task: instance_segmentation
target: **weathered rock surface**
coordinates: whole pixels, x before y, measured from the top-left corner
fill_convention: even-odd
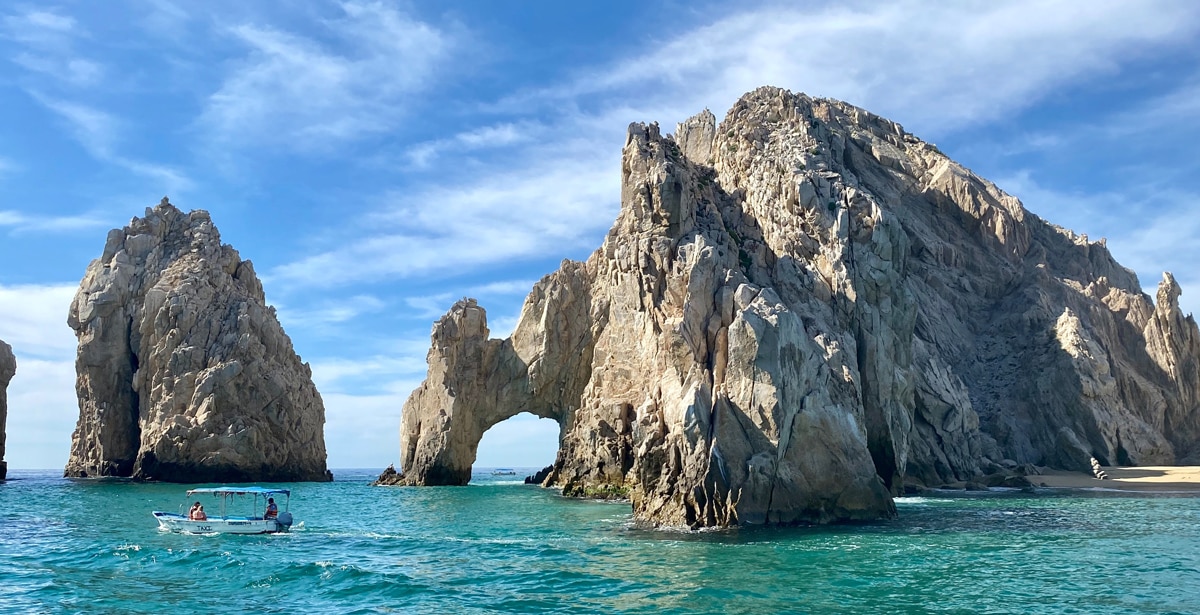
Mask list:
[[[7,464],[5,457],[7,407],[7,387],[15,374],[17,365],[11,346],[0,339],[0,482],[6,478]]]
[[[657,125],[631,124],[622,156],[622,209],[603,246],[584,263],[568,262],[534,286],[511,338],[489,340],[484,311],[470,299],[459,303],[434,326],[427,379],[404,406],[401,431],[403,484],[466,484],[482,432],[520,411],[555,419],[562,426],[559,455],[545,483],[571,493],[621,488],[629,493],[637,518],[655,523],[693,526],[817,522],[884,517],[894,512],[891,496],[905,488],[950,483],[977,485],[996,468],[1034,464],[1086,471],[1091,455],[1107,463],[1164,464],[1195,455],[1200,437],[1200,332],[1178,309],[1178,287],[1168,273],[1154,303],[1103,245],[1052,225],[1025,210],[1021,203],[891,122],[844,103],[762,87],[742,97],[719,125],[707,111],[680,125],[676,138],[660,135]]]
[[[80,413],[65,474],[72,477],[129,476],[142,479],[180,482],[329,481],[323,432],[324,409],[307,364],[301,362],[266,299],[250,261],[243,261],[233,247],[223,244],[206,211],[181,212],[165,200],[123,229],[110,231],[102,256],[89,266],[71,306],[68,323],[78,336],[77,385]]]

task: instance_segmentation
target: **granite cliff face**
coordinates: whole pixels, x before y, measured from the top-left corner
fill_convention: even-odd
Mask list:
[[[655,125],[631,124],[622,158],[622,209],[603,246],[584,263],[568,262],[534,286],[511,338],[489,340],[485,314],[473,301],[460,302],[434,326],[427,379],[404,406],[401,431],[403,484],[465,484],[483,431],[520,411],[555,419],[562,425],[559,456],[544,483],[570,493],[627,492],[639,520],[686,526],[813,522],[884,517],[894,512],[891,497],[908,483],[934,485],[970,480],[1005,467],[1033,464],[1088,471],[1091,455],[1106,463],[1167,464],[1200,455],[1200,332],[1178,309],[1179,288],[1167,273],[1153,302],[1104,246],[1029,214],[1018,201],[894,123],[844,103],[762,87],[739,100],[719,126],[707,110],[679,126],[673,139]]]
[[[215,482],[329,480],[323,432],[324,409],[307,364],[302,363],[266,301],[251,263],[241,260],[235,249],[223,244],[206,211],[181,212],[165,200],[123,229],[110,231],[102,256],[89,266],[71,306],[68,323],[78,336],[77,385],[80,413],[65,474],[71,477],[123,476],[179,482]]]
[[[6,478],[7,466],[5,459],[6,428],[7,412],[7,387],[16,372],[16,361],[10,346],[0,339],[0,482]]]

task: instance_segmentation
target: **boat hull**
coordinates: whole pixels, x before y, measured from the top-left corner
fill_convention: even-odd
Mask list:
[[[212,517],[204,521],[194,521],[181,514],[158,511],[154,511],[153,514],[162,529],[180,533],[203,534],[219,533],[224,534],[260,534],[286,532],[290,527],[274,519],[268,519],[241,517]]]

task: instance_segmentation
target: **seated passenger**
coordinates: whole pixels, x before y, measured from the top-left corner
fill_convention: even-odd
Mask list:
[[[207,521],[207,516],[202,505],[199,505],[192,515],[192,520],[197,521]]]
[[[277,518],[278,514],[278,509],[276,504],[273,498],[268,498],[268,503],[264,515],[264,519],[273,519]]]

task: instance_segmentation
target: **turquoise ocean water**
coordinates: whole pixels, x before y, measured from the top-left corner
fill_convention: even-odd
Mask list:
[[[194,536],[160,532],[150,510],[179,510],[187,486],[60,479],[55,472],[14,471],[0,487],[0,613],[284,613],[957,613],[1200,613],[1200,497],[1103,493],[948,495],[900,499],[895,521],[855,526],[686,532],[643,530],[632,522],[629,504],[565,500],[555,493],[482,471],[463,488],[375,488],[367,484],[379,471],[336,470],[333,484],[292,484],[291,509],[298,523],[290,534],[259,536]]]

